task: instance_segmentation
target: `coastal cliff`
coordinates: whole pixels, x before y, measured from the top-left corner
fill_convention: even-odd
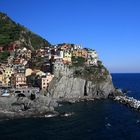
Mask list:
[[[100,63],[96,66],[89,66],[79,67],[64,65],[66,66],[60,69],[54,69],[54,77],[50,84],[47,92],[44,96],[43,94],[36,95],[33,99],[31,95],[25,97],[22,95],[13,95],[12,97],[8,98],[0,98],[0,116],[2,119],[9,118],[7,119],[16,118],[38,117],[44,116],[49,113],[53,114],[54,116],[59,114],[59,113],[55,111],[55,107],[58,107],[59,103],[64,101],[71,102],[71,103],[83,100],[105,99],[110,95],[115,96],[116,90],[113,85],[112,80],[112,78],[107,69]]]
[[[50,83],[48,91],[50,95],[51,96],[56,99],[65,100],[75,99],[76,100],[87,98],[88,99],[95,99],[95,98],[99,99],[103,98],[107,98],[109,94],[112,94],[115,90],[115,89],[112,82],[112,78],[111,76],[105,67],[101,64],[97,65],[99,66],[93,66],[85,67],[87,66],[81,67],[71,67],[65,66],[65,68],[60,70],[61,69],[54,70],[54,74],[55,76],[51,83]]]
[[[1,68],[0,109],[0,118],[15,118],[24,117],[41,116],[50,112],[57,114],[54,108],[59,106],[60,101],[64,101],[73,102],[84,100],[105,99],[109,97],[114,97],[121,94],[121,92],[117,92],[113,85],[112,78],[108,70],[107,70],[99,59],[97,52],[93,49],[87,48],[83,48],[81,45],[65,43],[55,45],[51,45],[48,41],[44,39],[17,23],[12,20],[4,13],[0,13],[0,24],[2,27],[0,30],[0,56]]]

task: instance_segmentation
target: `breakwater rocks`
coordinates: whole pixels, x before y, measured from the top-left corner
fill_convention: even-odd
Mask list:
[[[134,97],[122,96],[117,96],[113,99],[116,101],[118,101],[118,102],[128,106],[129,107],[137,111],[140,111],[140,101],[133,98]]]
[[[0,97],[0,119],[10,119],[21,118],[38,117],[43,116],[49,113],[50,111],[53,114],[57,114],[57,112],[53,109],[58,106],[58,104],[55,99],[49,98],[47,97],[42,95],[38,95],[34,100],[32,100],[28,97],[19,97],[15,96],[7,97]]]

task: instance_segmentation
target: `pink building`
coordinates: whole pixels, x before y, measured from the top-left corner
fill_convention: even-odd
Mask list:
[[[3,47],[0,47],[0,52],[4,51],[3,50]]]
[[[46,90],[48,89],[49,84],[52,80],[54,76],[55,75],[51,75],[49,72],[46,76],[42,76],[41,81],[41,89]]]
[[[26,82],[27,78],[26,80],[25,74],[21,73],[16,73],[18,74],[14,74],[12,77],[12,80],[11,81],[12,85],[16,88],[27,88],[27,83]]]

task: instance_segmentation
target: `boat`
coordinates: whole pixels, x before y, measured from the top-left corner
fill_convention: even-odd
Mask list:
[[[8,90],[4,90],[2,94],[1,93],[1,97],[9,97],[11,95]]]
[[[48,114],[44,116],[46,117],[44,118],[49,118],[57,116],[54,114]]]
[[[74,113],[73,112],[65,113],[65,112],[60,115],[63,117],[68,117],[73,115]]]
[[[3,97],[9,97],[10,95],[10,93],[4,93],[0,96]]]

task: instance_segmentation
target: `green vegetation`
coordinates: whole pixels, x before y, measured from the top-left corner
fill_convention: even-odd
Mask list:
[[[38,35],[37,35],[32,32],[28,30],[24,31],[26,32],[21,33],[22,37],[26,40],[25,41],[29,43],[28,41],[30,40],[31,44],[35,50],[36,49],[37,49],[51,45],[50,44],[50,43]]]
[[[109,75],[109,73],[106,68],[102,65],[102,66],[101,68],[101,64],[100,66],[90,66],[86,67],[88,66],[80,67],[74,67],[75,69],[74,75],[75,77],[79,77],[85,79],[89,81],[92,81],[94,83],[99,83],[106,80],[108,75]]]
[[[82,57],[74,57],[73,55],[72,60],[72,65],[76,67],[83,66],[85,65],[86,59]]]
[[[10,43],[21,39],[19,38],[22,37],[24,39],[23,46],[30,47],[30,45],[32,45],[34,49],[47,46],[51,44],[50,43],[44,39],[37,35],[33,33],[24,27],[19,24],[16,23],[9,18],[6,14],[2,13],[0,13],[0,45],[6,45],[10,44]]]
[[[5,45],[6,45],[18,39],[19,37],[20,32],[23,28],[18,24],[17,24],[8,18],[6,14],[0,13],[0,44]]]
[[[1,52],[0,55],[0,60],[7,60],[7,59],[10,55],[11,54],[7,51],[3,51],[5,52]]]
[[[93,66],[87,66],[85,65],[86,59],[82,57],[72,57],[72,66],[69,67],[74,69],[74,75],[75,77],[79,77],[85,79],[89,81],[92,81],[94,83],[99,83],[106,80],[108,75],[109,75],[109,73],[105,67],[103,65],[101,61],[98,61],[98,65],[96,66],[97,65]]]
[[[97,63],[99,68],[104,68],[103,63],[102,65],[102,61],[98,61],[98,63]]]
[[[31,59],[29,62],[30,68],[35,69],[40,69],[44,63],[44,58],[40,57],[38,57]]]

